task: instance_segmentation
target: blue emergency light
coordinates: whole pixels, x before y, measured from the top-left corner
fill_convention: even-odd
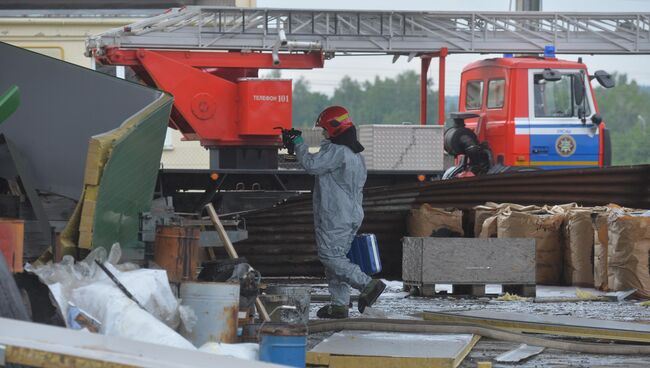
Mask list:
[[[544,48],[544,57],[549,58],[554,58],[555,56],[555,46],[551,45],[546,45]]]

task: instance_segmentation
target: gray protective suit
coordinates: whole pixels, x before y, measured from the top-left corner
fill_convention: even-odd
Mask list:
[[[346,256],[364,217],[362,205],[363,195],[362,191],[367,177],[365,162],[361,154],[355,153],[346,146],[334,144],[326,139],[321,142],[320,151],[315,154],[308,153],[308,146],[303,143],[295,145],[298,160],[307,173],[315,176],[315,184],[313,192],[313,201],[315,234],[319,257],[325,268],[329,289],[332,296],[332,304],[347,306],[350,300],[350,286],[361,291],[372,279],[362,272],[358,265],[351,263]]]

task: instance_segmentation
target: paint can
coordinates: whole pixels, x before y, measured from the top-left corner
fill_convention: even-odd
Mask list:
[[[232,343],[237,342],[237,325],[239,305],[239,283],[198,282],[183,282],[180,286],[180,292],[181,304],[191,307],[197,316],[197,322],[191,331],[181,331],[182,335],[191,341],[197,348],[208,342],[217,342]]]
[[[305,326],[292,326],[285,324],[277,324],[273,325],[269,324],[261,327],[259,345],[260,343],[259,357],[261,361],[295,367],[305,367],[306,361],[307,332]]]

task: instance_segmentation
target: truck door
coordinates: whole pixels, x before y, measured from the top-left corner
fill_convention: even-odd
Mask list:
[[[585,101],[581,105],[576,104],[574,93],[574,83],[581,83],[581,78],[577,76],[578,70],[559,69],[562,77],[558,80],[550,81],[543,78],[542,70],[530,70],[529,74],[530,158],[530,165],[546,169],[578,168],[585,167],[597,167],[599,163],[599,128],[592,124],[590,118],[595,111],[591,94],[585,92]],[[590,91],[586,77],[582,79],[586,91]],[[586,116],[586,123],[583,122],[579,115]],[[585,114],[578,114],[581,109]]]

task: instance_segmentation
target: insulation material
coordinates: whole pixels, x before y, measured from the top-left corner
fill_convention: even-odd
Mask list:
[[[619,210],[615,210],[610,213],[608,220],[608,271],[611,276],[608,281],[609,288],[614,291],[636,289],[635,297],[650,298],[650,273],[649,266],[650,244],[650,217],[632,215]]]
[[[493,202],[488,202],[483,205],[474,207],[475,213],[474,233],[475,237],[488,238],[497,236],[497,220],[496,215],[500,212],[507,210],[521,212],[537,211],[541,209],[539,206],[531,205],[526,206],[510,203],[502,203],[498,204]]]
[[[592,211],[589,209],[572,209],[567,212],[563,225],[564,245],[564,283],[567,285],[572,285],[584,287],[591,287],[594,283],[593,261],[594,237],[591,216]]]
[[[81,199],[71,218],[62,233],[62,244],[67,248],[64,253],[73,254],[70,249],[76,247],[89,250],[97,246],[107,247],[116,242],[122,244],[125,259],[134,260],[142,260],[144,253],[144,244],[138,239],[139,229],[139,214],[149,209],[151,203],[172,101],[170,96],[163,94],[160,98],[126,120],[119,128],[94,136],[90,140],[86,160],[83,191]]]
[[[546,212],[541,213],[521,212],[507,210],[498,214],[497,219],[497,238],[535,238],[536,242],[536,284],[555,285],[560,283],[562,272],[562,245],[561,232],[560,228],[564,218],[563,214],[550,214]]]
[[[407,219],[407,235],[414,237],[430,237],[434,232],[438,232],[442,230],[447,230],[448,232],[445,237],[449,237],[454,235],[459,236],[463,236],[462,217],[462,210],[434,208],[425,203],[421,205],[419,209],[412,209]]]

